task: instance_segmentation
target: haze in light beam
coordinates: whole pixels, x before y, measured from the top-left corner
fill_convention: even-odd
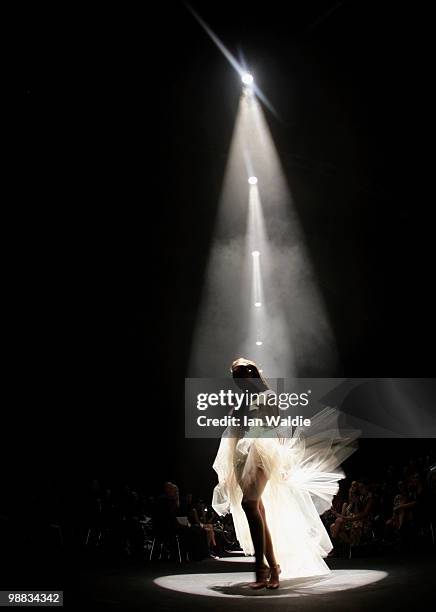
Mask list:
[[[259,103],[254,96],[241,95],[240,102],[220,199],[217,221],[206,274],[202,301],[192,343],[188,376],[218,377],[227,375],[230,363],[237,357],[242,356],[258,361],[267,377],[330,376],[336,364],[336,353],[334,341],[321,297],[317,289],[316,280],[304,243],[304,239],[286,180]],[[258,290],[262,293],[261,307],[255,308],[253,300]],[[248,185],[248,177],[254,175],[259,179],[256,185]],[[252,250],[260,251],[257,264],[253,263]],[[264,343],[260,347],[255,344],[259,339]]]

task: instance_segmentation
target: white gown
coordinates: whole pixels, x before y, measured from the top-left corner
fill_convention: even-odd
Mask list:
[[[247,431],[237,431],[229,426],[224,432],[213,466],[219,481],[213,492],[212,506],[219,515],[232,514],[236,535],[245,555],[254,555],[254,550],[246,516],[241,506],[242,490],[252,482],[258,466],[265,471],[268,481],[262,494],[262,498],[276,558],[281,567],[281,579],[327,574],[331,571],[323,559],[334,548],[319,515],[330,508],[333,497],[339,489],[338,481],[346,476],[338,466],[357,448],[354,442],[359,435],[358,431],[340,431],[338,425],[339,410],[332,408],[325,408],[312,417],[310,427],[297,427],[291,437],[282,437],[284,432],[275,428],[251,428]]]

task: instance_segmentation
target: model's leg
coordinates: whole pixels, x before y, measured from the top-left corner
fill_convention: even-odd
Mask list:
[[[267,586],[267,588],[275,589],[278,588],[280,583],[279,578],[279,574],[281,573],[281,569],[276,560],[273,547],[272,540],[269,530],[266,517],[265,508],[261,499],[259,504],[261,513],[263,517],[265,528],[265,555],[267,559],[270,569],[270,577]]]
[[[265,531],[265,556],[269,566],[272,567],[277,565],[277,562],[274,553],[272,541],[266,518],[265,509],[261,498],[259,504],[259,509],[263,519]]]
[[[256,570],[265,566],[264,560],[265,552],[265,524],[259,506],[261,496],[267,481],[264,471],[260,468],[258,468],[252,483],[244,488],[243,492],[242,507],[247,517],[248,522],[255,552],[255,560]]]
[[[257,589],[267,586],[270,570],[264,561],[265,553],[265,524],[259,506],[261,495],[265,487],[267,480],[266,476],[262,469],[258,468],[251,483],[248,486],[245,482],[243,489],[243,493],[242,506],[246,514],[253,543],[255,555],[256,582],[250,584],[251,588]]]

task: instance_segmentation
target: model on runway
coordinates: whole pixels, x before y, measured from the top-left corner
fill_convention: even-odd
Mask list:
[[[254,589],[266,588],[275,589],[279,587],[279,576],[289,578],[327,574],[330,570],[323,559],[333,547],[319,515],[331,507],[331,502],[338,489],[338,482],[345,475],[338,467],[355,449],[354,441],[358,435],[357,431],[341,433],[338,426],[339,411],[334,408],[325,408],[312,417],[310,426],[297,428],[291,433],[269,426],[243,427],[229,427],[224,431],[213,467],[217,473],[219,482],[214,490],[212,505],[218,514],[232,513],[237,538],[246,555],[255,555],[256,580],[249,586]],[[236,383],[242,390],[262,395],[244,409],[259,417],[277,413],[277,406],[266,398],[275,391],[271,390],[254,362],[240,357],[233,362],[231,370]]]

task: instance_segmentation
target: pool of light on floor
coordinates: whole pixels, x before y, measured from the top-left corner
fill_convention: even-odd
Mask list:
[[[325,594],[352,589],[368,585],[384,579],[389,573],[379,570],[355,569],[348,570],[332,570],[331,574],[315,577],[306,577],[283,580],[278,590],[273,590],[264,589],[253,591],[247,584],[253,580],[253,572],[205,573],[173,575],[158,577],[154,581],[158,586],[183,593],[194,595],[218,597],[296,597]]]

